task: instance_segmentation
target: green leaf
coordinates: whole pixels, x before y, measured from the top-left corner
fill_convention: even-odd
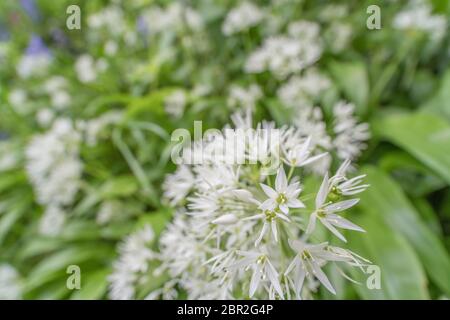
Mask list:
[[[0,245],[1,245],[8,234],[14,226],[17,221],[27,212],[28,207],[28,203],[24,202],[25,203],[19,203],[15,206],[8,212],[0,217]]]
[[[108,180],[101,186],[100,191],[102,198],[106,198],[127,197],[132,195],[137,192],[138,188],[138,184],[134,176],[128,175],[118,177],[114,177]]]
[[[448,119],[450,119],[450,68],[444,75],[441,80],[440,86],[437,92],[433,94],[431,99],[422,106],[422,110],[427,112],[434,113],[438,115],[446,117]]]
[[[440,240],[427,226],[421,219],[419,214],[411,204],[400,188],[386,173],[372,166],[363,167],[363,172],[367,174],[367,180],[370,184],[370,188],[365,192],[361,194],[360,206],[364,212],[374,218],[379,217],[390,227],[393,232],[403,236],[412,246],[415,250],[428,274],[435,284],[442,290],[450,295],[450,260],[447,252],[444,246]]]
[[[447,185],[446,181],[425,165],[408,153],[401,150],[389,152],[380,159],[379,163],[379,167],[383,169],[385,172],[389,172],[407,193],[415,197],[423,196],[443,188]]]
[[[107,277],[112,270],[106,269],[91,273],[86,276],[81,276],[81,289],[77,290],[72,294],[71,299],[84,300],[93,300],[102,298],[105,294],[107,290],[108,284]]]
[[[356,111],[358,115],[363,115],[367,112],[367,108],[369,93],[369,82],[366,68],[364,64],[359,62],[341,62],[333,61],[329,66],[331,74],[339,87],[344,93],[348,99],[357,105]]]
[[[67,277],[66,270],[69,265],[77,265],[95,260],[103,259],[112,255],[113,249],[108,245],[102,245],[98,243],[94,246],[90,244],[67,248],[49,255],[33,268],[29,274],[24,291],[29,292],[36,289],[45,284],[57,278],[62,278]]]
[[[364,234],[352,232],[347,233],[349,242],[348,243],[349,247],[355,252],[370,260],[372,263],[380,268],[381,276],[381,285],[380,289],[369,289],[366,282],[372,274],[364,274],[356,269],[352,269],[352,276],[361,283],[353,286],[363,299],[428,299],[429,295],[426,288],[426,278],[422,267],[414,251],[404,238],[400,234],[393,231],[377,216],[369,214],[364,210],[352,220],[365,229],[368,233]]]
[[[378,134],[407,151],[434,171],[443,178],[450,184],[450,154],[449,150],[450,144],[450,124],[443,119],[435,115],[423,113],[416,113],[412,114],[401,114],[389,115],[380,122],[375,123],[375,130]]]

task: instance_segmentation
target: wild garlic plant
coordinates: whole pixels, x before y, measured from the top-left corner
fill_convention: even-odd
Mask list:
[[[311,298],[321,285],[335,294],[335,288],[322,268],[329,264],[347,277],[342,269],[350,266],[362,269],[369,262],[348,249],[332,245],[316,236],[316,230],[319,224],[323,225],[331,234],[346,243],[342,230],[365,231],[343,217],[342,212],[358,204],[357,194],[364,191],[369,185],[363,183],[364,175],[349,177],[347,172],[351,161],[344,161],[334,174],[325,173],[319,188],[306,188],[305,181],[312,178],[312,174],[306,168],[322,158],[327,154],[314,154],[311,138],[300,133],[295,127],[286,126],[276,129],[274,123],[260,122],[253,131],[251,112],[237,113],[232,116],[235,131],[245,129],[245,139],[238,140],[236,149],[245,160],[233,165],[228,154],[221,154],[232,135],[226,130],[184,149],[183,160],[189,159],[201,152],[203,161],[195,164],[180,164],[175,173],[168,176],[163,187],[167,201],[177,209],[173,219],[161,235],[159,241],[159,251],[149,255],[160,261],[160,265],[153,273],[154,277],[167,272],[171,281],[150,294],[148,298],[173,298],[176,291],[186,293],[188,299],[228,299],[241,298],[264,299],[296,299]],[[307,205],[309,200],[314,200],[314,206]]]

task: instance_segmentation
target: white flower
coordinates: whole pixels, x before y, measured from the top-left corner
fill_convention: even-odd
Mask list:
[[[318,30],[318,25],[313,23],[301,21],[293,23],[289,26],[289,36],[284,35],[266,38],[261,47],[252,53],[247,60],[244,68],[247,73],[260,73],[266,71],[271,71],[278,79],[286,79],[289,75],[297,73],[316,62],[320,57],[322,53],[322,46],[320,41],[317,37]]]
[[[17,88],[13,88],[9,93],[8,98],[8,102],[14,110],[18,113],[23,115],[28,114],[32,111],[32,106],[29,99],[27,92],[25,90]]]
[[[330,80],[315,69],[308,69],[302,76],[293,76],[278,89],[277,94],[281,101],[288,107],[296,107],[311,103],[319,96],[319,94],[330,87]]]
[[[267,254],[263,252],[257,251],[238,251],[237,254],[244,257],[231,267],[236,268],[253,269],[252,277],[251,277],[249,289],[249,295],[251,299],[260,285],[263,280],[267,279],[270,284],[276,291],[281,298],[284,297],[279,280],[279,275],[272,263],[271,263]]]
[[[420,30],[429,34],[429,35],[433,41],[440,41],[445,36],[447,27],[447,20],[445,16],[433,14],[431,5],[427,1],[421,0],[410,1],[406,9],[397,14],[394,19],[393,26],[398,29],[403,30],[407,29]]]
[[[50,55],[46,54],[38,54],[32,55],[24,54],[18,63],[16,69],[19,76],[20,77],[25,79],[29,78],[33,76],[41,76],[45,74],[51,64],[52,60]]]
[[[63,228],[66,218],[66,214],[62,209],[55,205],[51,205],[45,209],[44,215],[41,218],[39,225],[39,230],[40,234],[48,236],[55,236],[59,235]]]
[[[21,299],[21,292],[22,290],[19,275],[15,268],[8,264],[4,263],[0,265],[0,300],[14,300]]]
[[[191,8],[179,2],[173,2],[166,7],[167,8],[154,7],[144,12],[142,16],[149,30],[149,34],[158,34],[168,30],[183,33],[187,31],[185,30],[200,31],[203,27],[203,19],[199,13]]]
[[[275,190],[269,186],[264,184],[260,184],[260,185],[264,192],[269,198],[263,202],[259,207],[263,210],[268,210],[273,211],[279,208],[284,214],[288,214],[290,208],[305,208],[304,204],[298,199],[301,189],[298,181],[288,185],[288,181],[283,167],[280,167],[277,174],[275,182]]]
[[[95,61],[93,57],[87,54],[83,54],[76,59],[75,66],[75,70],[78,78],[80,82],[85,83],[89,83],[94,81],[98,78],[98,73],[103,71],[106,69],[107,65],[105,61],[101,59]]]
[[[39,203],[43,205],[47,205],[51,204],[60,206],[72,204],[79,188],[79,183],[82,171],[82,164],[79,158],[79,146],[81,138],[79,133],[68,119],[57,119],[49,131],[44,134],[38,135],[33,138],[27,147],[26,152],[27,163],[26,167],[29,178],[34,188]]]
[[[367,146],[365,142],[370,138],[369,125],[366,123],[358,123],[354,115],[354,110],[355,108],[353,104],[347,103],[340,101],[333,107],[333,113],[335,117],[333,130],[336,136],[333,141],[334,146],[340,159],[356,159]]]
[[[276,242],[278,239],[277,218],[285,221],[289,223],[290,221],[288,217],[283,213],[275,211],[270,210],[266,210],[259,214],[243,219],[246,220],[251,220],[262,219],[263,223],[262,229],[259,236],[255,242],[255,248],[259,245],[269,228],[272,230],[272,235]]]
[[[182,165],[177,168],[176,172],[167,176],[162,186],[164,193],[164,197],[168,200],[171,205],[175,205],[181,202],[188,194],[192,188],[194,184],[194,177],[188,166]]]
[[[332,52],[337,53],[341,52],[347,47],[351,40],[353,33],[352,26],[349,24],[341,22],[335,22],[330,25],[325,36],[327,43],[330,48]]]
[[[253,84],[246,88],[240,86],[234,85],[230,86],[228,101],[227,101],[229,106],[234,109],[239,108],[248,108],[254,110],[257,102],[262,96],[262,92],[259,86],[255,84]]]
[[[176,90],[165,99],[164,103],[165,111],[170,115],[176,118],[180,118],[183,114],[187,103],[187,97],[184,91],[182,90]]]
[[[300,145],[296,145],[292,148],[285,148],[284,153],[285,151],[285,160],[284,158],[285,163],[291,166],[298,167],[305,166],[318,160],[327,155],[327,153],[324,153],[310,157],[311,153],[311,137],[308,137],[304,143]]]
[[[94,14],[89,15],[87,19],[87,23],[90,29],[96,30],[101,28],[108,32],[113,36],[120,36],[125,32],[126,28],[126,23],[123,11],[119,6],[115,5],[111,5]]]
[[[245,1],[238,6],[229,11],[222,26],[222,32],[226,35],[231,35],[248,29],[258,24],[264,17],[264,13],[257,6],[250,2]]]
[[[350,208],[359,202],[359,199],[353,199],[345,200],[333,203],[334,202],[326,202],[330,189],[329,178],[327,173],[324,178],[315,200],[316,210],[311,214],[306,233],[310,234],[314,231],[317,219],[322,222],[322,224],[341,240],[346,242],[345,238],[335,227],[357,231],[365,232],[363,229],[338,215],[334,212],[340,212]]]
[[[351,266],[361,267],[369,261],[358,256],[352,252],[338,247],[331,246],[326,242],[318,244],[309,244],[300,240],[289,240],[289,244],[296,253],[296,255],[285,271],[284,275],[288,281],[287,284],[293,288],[297,299],[301,299],[301,292],[306,279],[317,278],[331,293],[336,294],[335,290],[328,278],[322,269],[328,262],[344,262]],[[291,278],[290,274],[294,274]]]
[[[148,271],[148,262],[155,258],[155,254],[149,247],[153,241],[154,237],[154,233],[150,225],[146,225],[127,237],[119,246],[119,258],[113,264],[114,271],[108,278],[110,285],[109,294],[112,299],[117,300],[127,300],[135,298],[135,286],[142,274]]]
[[[176,172],[167,178],[164,187],[165,196],[177,210],[172,220],[160,236],[159,251],[154,258],[161,263],[152,273],[157,276],[165,272],[170,276],[170,283],[151,293],[147,298],[174,297],[173,287],[177,287],[186,292],[188,299],[233,299],[237,291],[247,290],[251,298],[276,299],[290,298],[302,290],[302,297],[311,297],[311,292],[317,289],[318,284],[313,273],[305,276],[309,285],[297,288],[292,280],[298,277],[296,272],[280,277],[279,271],[288,269],[292,257],[279,247],[285,245],[287,240],[305,240],[312,235],[303,231],[302,226],[309,211],[293,209],[306,207],[299,198],[301,192],[299,172],[308,174],[308,170],[300,170],[296,167],[308,164],[314,159],[323,160],[316,143],[298,128],[287,126],[277,129],[274,123],[262,122],[253,127],[252,111],[248,108],[232,116],[236,129],[244,132],[241,143],[235,144],[241,155],[235,158],[243,162],[227,162],[232,158],[227,150],[223,148],[235,139],[228,124],[222,131],[209,136],[186,149],[186,154],[202,156],[203,161],[180,164]],[[359,183],[360,179],[346,179],[345,174],[348,163],[344,164],[332,179],[327,179],[329,194],[354,191],[356,187],[362,187]],[[327,247],[321,255],[329,252],[334,257],[319,263],[321,268],[327,261],[345,261],[351,266],[356,265],[356,258],[345,250]],[[269,162],[276,164],[273,168],[278,170],[273,187],[268,168]],[[320,209],[339,210],[321,199]],[[129,293],[137,286],[134,278],[128,282]],[[289,167],[289,177],[285,172],[285,167]],[[320,194],[322,198],[327,196],[323,190]],[[312,271],[308,265],[305,269]]]
[[[361,184],[366,175],[361,175],[348,179],[346,176],[346,172],[350,166],[350,160],[348,159],[342,163],[342,164],[339,168],[334,176],[330,178],[330,192],[338,197],[343,196],[351,196],[362,192],[366,190],[369,186],[368,184]]]
[[[114,40],[110,40],[106,42],[104,46],[104,51],[106,55],[110,56],[114,56],[117,52],[118,50],[118,46],[117,42],[113,41]]]

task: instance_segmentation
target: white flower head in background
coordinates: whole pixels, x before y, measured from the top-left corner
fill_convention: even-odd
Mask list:
[[[321,57],[322,51],[322,44],[319,35],[319,25],[308,21],[298,21],[291,23],[288,27],[288,35],[281,35],[270,37],[264,40],[262,46],[252,53],[251,53],[246,62],[244,68],[247,73],[260,73],[268,70],[280,79],[284,79],[291,75],[299,72],[312,65]]]
[[[158,34],[164,31],[172,31],[180,33],[184,33],[188,30],[195,31],[200,31],[203,27],[204,24],[201,15],[196,11],[180,2],[172,2],[165,8],[157,7],[159,6],[153,7],[143,12],[142,18],[148,29],[149,33],[153,35]]]
[[[21,78],[25,79],[36,76],[42,76],[46,74],[50,66],[52,61],[52,57],[51,53],[44,43],[42,39],[38,36],[32,35],[27,48],[25,52],[17,64],[16,69],[17,73]]]
[[[228,106],[233,109],[241,109],[248,108],[255,111],[256,104],[258,100],[262,98],[263,94],[260,87],[255,84],[245,87],[234,85],[230,86],[228,99],[227,102]]]
[[[227,36],[241,32],[247,30],[252,27],[260,23],[263,19],[265,15],[263,11],[259,7],[254,4],[250,2],[245,1],[240,4],[236,7],[229,11],[222,26],[222,32]]]
[[[366,142],[370,137],[369,127],[368,123],[359,123],[354,115],[355,111],[355,107],[353,104],[340,101],[333,107],[334,121],[334,126],[333,128],[335,136],[333,140],[333,144],[340,159],[344,160],[347,159],[356,159],[367,146]]]
[[[325,90],[329,88],[331,84],[330,80],[325,76],[321,74],[315,69],[308,69],[302,76],[293,76],[278,89],[277,94],[281,101],[288,107],[295,107],[313,103],[313,99]]]
[[[8,103],[20,114],[27,114],[30,110],[29,100],[27,92],[23,89],[15,88],[9,92],[8,99]]]
[[[21,299],[22,293],[22,287],[20,282],[20,278],[18,273],[14,267],[8,264],[2,263],[0,266],[0,300],[14,300]]]
[[[99,29],[103,29],[113,36],[117,37],[123,35],[126,30],[126,25],[123,11],[118,5],[112,5],[105,8],[100,11],[90,15],[87,20],[88,27],[93,30]]]
[[[410,1],[406,9],[398,13],[395,17],[393,23],[394,28],[401,30],[419,30],[428,34],[432,40],[438,42],[445,36],[447,27],[448,25],[446,17],[443,15],[433,14],[431,5],[428,1],[422,0],[414,0]]]
[[[78,78],[80,82],[85,83],[89,83],[95,81],[97,78],[99,73],[105,71],[108,66],[106,61],[102,59],[95,60],[92,56],[87,54],[83,54],[77,58],[77,60],[75,63],[75,70]]]
[[[61,76],[53,76],[46,81],[43,86],[44,91],[50,96],[51,106],[57,110],[65,109],[69,105],[71,101],[71,97],[67,91],[68,84],[66,79]]]
[[[38,135],[33,138],[27,147],[26,152],[26,157],[27,161],[26,168],[28,175],[36,193],[38,202],[42,205],[51,205],[63,206],[72,204],[79,187],[82,169],[82,164],[79,158],[79,147],[81,139],[80,133],[75,129],[70,120],[62,118],[56,120],[48,132]]]
[[[46,236],[54,236],[59,235],[62,230],[65,223],[66,218],[66,214],[61,208],[56,205],[49,205],[46,209],[43,215],[40,220],[39,225],[39,233]]]
[[[188,97],[184,91],[185,90],[175,90],[175,91],[165,98],[164,105],[166,113],[174,117],[175,118],[179,118],[183,115],[187,102]]]

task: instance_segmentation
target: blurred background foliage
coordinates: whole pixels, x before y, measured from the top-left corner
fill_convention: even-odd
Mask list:
[[[263,90],[264,97],[256,105],[256,118],[272,119],[281,125],[290,122],[291,110],[276,100],[276,88],[280,82],[267,74],[243,74],[242,64],[246,56],[259,46],[264,36],[264,26],[250,29],[244,34],[227,38],[220,32],[224,16],[238,1],[185,1],[203,15],[206,27],[197,32],[187,29],[167,30],[162,37],[152,38],[140,29],[139,18],[144,9],[156,5],[166,6],[173,1],[136,0],[132,1],[70,0],[55,1],[49,0],[24,1],[6,0],[0,3],[0,207],[0,262],[14,266],[20,278],[22,297],[26,299],[99,299],[107,297],[107,278],[114,260],[118,241],[147,222],[159,233],[171,216],[171,211],[161,199],[161,185],[165,175],[176,168],[170,161],[170,133],[177,128],[193,129],[193,120],[203,120],[203,129],[220,128],[227,123],[231,110],[227,105],[227,91],[231,83],[258,83]],[[441,42],[430,41],[431,35],[418,27],[400,31],[392,27],[393,17],[407,6],[407,1],[333,1],[334,5],[346,6],[347,12],[340,20],[351,27],[352,37],[345,49],[337,52],[329,49],[335,40],[331,22],[320,17],[330,1],[273,1],[273,12],[283,24],[300,19],[319,22],[327,47],[316,67],[332,79],[332,86],[321,99],[326,117],[331,117],[330,103],[340,96],[354,103],[360,119],[370,124],[372,136],[367,149],[357,163],[359,170],[368,175],[369,190],[362,194],[360,205],[351,213],[353,221],[368,231],[363,236],[347,233],[350,247],[382,268],[382,290],[373,290],[336,279],[337,297],[322,291],[318,297],[333,299],[436,299],[450,296],[450,39],[447,28]],[[42,235],[39,231],[39,222],[45,209],[38,201],[27,176],[25,150],[32,137],[49,129],[39,121],[39,112],[51,105],[50,96],[43,91],[42,84],[53,75],[65,77],[71,107],[53,111],[57,116],[71,119],[75,123],[92,120],[112,110],[123,112],[120,121],[102,129],[100,142],[94,146],[83,143],[79,149],[84,171],[74,203],[64,209],[68,218],[57,236]],[[51,51],[52,61],[45,74],[34,77],[19,77],[17,68],[32,36],[38,36]],[[107,63],[108,68],[98,74],[95,81],[82,83],[73,66],[83,53]],[[187,95],[187,106],[182,117],[171,117],[164,109],[164,99],[179,89]],[[111,6],[120,7],[121,17],[111,16],[110,26],[95,29],[87,23],[89,16]],[[66,7],[75,3],[81,7],[82,30],[67,30],[66,25]],[[76,264],[82,269],[82,289],[73,291],[66,289],[67,266]],[[380,5],[382,29],[367,30],[367,7],[374,4]],[[114,203],[118,212],[105,223],[98,223],[98,212],[105,202]],[[434,14],[450,17],[450,2],[434,0],[429,2]],[[18,90],[25,92],[27,98],[19,99],[20,109],[11,102],[11,93]],[[105,46],[112,39],[117,51],[109,55]],[[158,286],[157,279],[148,278],[147,291]],[[200,85],[208,88],[208,95],[196,94]],[[255,1],[260,6],[270,6],[272,1]],[[119,20],[125,30],[111,29]]]

